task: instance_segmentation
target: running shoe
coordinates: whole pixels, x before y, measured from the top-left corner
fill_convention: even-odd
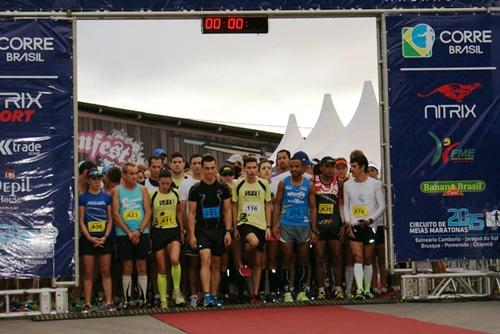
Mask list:
[[[190,306],[193,307],[197,307],[198,305],[198,296],[196,294],[189,296],[190,302]]]
[[[371,299],[375,298],[374,294],[370,291],[366,291],[365,293],[364,291],[364,295],[365,299]]]
[[[291,292],[285,292],[284,295],[284,302],[292,302],[294,301]]]
[[[113,312],[116,311],[116,307],[112,304],[103,304],[102,306],[101,304],[100,310],[103,311]]]
[[[204,294],[203,299],[203,307],[211,307],[215,306],[214,303],[213,298],[210,294],[206,293],[208,294]]]
[[[160,306],[158,306],[162,309],[168,309],[168,302],[164,301],[166,302],[160,302]]]
[[[259,300],[265,303],[267,299],[266,296],[266,295],[264,291],[260,291],[258,296]]]
[[[393,298],[397,296],[397,291],[396,291],[392,289],[391,289],[386,292],[382,294],[382,298]]]
[[[302,291],[298,293],[296,300],[298,302],[309,302],[310,300],[306,293],[307,292]]]
[[[244,277],[249,277],[251,273],[250,267],[249,269],[248,266],[244,265],[242,266],[240,266],[239,271],[240,275]]]
[[[179,289],[174,289],[173,292],[173,296],[175,305],[177,306],[184,305],[185,303],[185,299],[182,293]]]
[[[364,290],[360,289],[357,289],[356,293],[354,297],[355,300],[364,300],[365,298]]]
[[[89,313],[94,312],[98,310],[96,307],[89,304],[84,304],[84,305],[81,312],[86,314]]]
[[[212,300],[213,306],[218,307],[222,307],[223,305],[222,301],[216,296],[215,295],[210,297],[212,297]]]
[[[258,296],[253,296],[250,301],[251,304],[259,304],[260,302],[260,300]]]
[[[342,300],[346,298],[345,297],[344,293],[342,289],[341,289],[334,291],[333,296],[333,297],[338,300]]]
[[[267,300],[267,301],[272,303],[277,302],[279,301],[277,293],[273,292],[272,292],[268,295]]]
[[[325,300],[326,298],[326,293],[323,291],[319,291],[318,293],[317,300]]]

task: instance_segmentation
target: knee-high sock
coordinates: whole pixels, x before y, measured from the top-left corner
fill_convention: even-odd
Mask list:
[[[173,285],[174,289],[178,289],[180,288],[181,274],[182,273],[180,264],[176,265],[178,266],[171,266],[171,272],[173,283]]]
[[[373,266],[371,265],[365,265],[364,268],[364,291],[368,292],[369,291],[370,291],[372,277],[373,275]]]
[[[347,292],[350,292],[352,289],[353,284],[354,272],[353,266],[346,266],[345,271],[346,289]]]
[[[158,289],[160,297],[160,299],[162,303],[166,303],[167,301],[167,276],[164,274],[162,274],[158,273],[157,278]]]
[[[360,263],[355,263],[354,266],[354,277],[357,285],[357,289],[363,289],[363,276],[364,274],[363,269],[363,265]]]
[[[138,278],[138,282],[142,299],[144,301],[146,301],[147,284],[148,284],[147,276],[145,275],[139,275]]]
[[[131,293],[131,289],[132,277],[129,275],[123,275],[122,277],[122,281],[123,295],[126,302],[130,301]]]
[[[267,272],[269,272],[269,286],[270,292],[277,293],[278,291],[278,273],[277,269],[271,269]]]

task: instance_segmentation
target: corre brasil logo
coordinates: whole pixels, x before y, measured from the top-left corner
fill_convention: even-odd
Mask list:
[[[451,138],[449,137],[444,138],[442,141],[432,132],[428,130],[428,134],[434,139],[436,146],[435,151],[430,165],[434,165],[441,160],[443,164],[447,164],[449,162],[472,162],[475,158],[475,149],[467,148],[459,148],[461,142],[453,142]]]
[[[466,193],[475,192],[481,192],[485,191],[486,187],[485,181],[481,180],[460,180],[456,181],[423,181],[420,185],[420,189],[422,193],[433,194],[441,194],[444,196],[462,196]]]
[[[419,24],[414,27],[403,27],[402,32],[402,52],[404,58],[428,58],[432,57],[432,50],[435,40],[435,33],[432,27],[426,24]]]

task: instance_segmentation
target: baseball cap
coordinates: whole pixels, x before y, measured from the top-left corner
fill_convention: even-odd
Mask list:
[[[225,161],[227,162],[234,163],[238,163],[242,165],[243,165],[243,160],[241,156],[236,154],[232,155]]]
[[[313,164],[306,153],[303,151],[297,151],[292,157],[292,159],[298,159],[302,161],[302,162],[305,166],[309,165],[313,165]]]
[[[101,171],[97,170],[99,169],[94,168],[90,170],[88,174],[89,177],[101,177],[103,176],[101,172]]]
[[[377,165],[372,161],[371,160],[368,164],[368,167],[372,167],[376,169],[378,172],[379,170],[379,169]]]
[[[336,165],[343,165],[348,166],[347,160],[345,158],[341,157],[340,157],[336,159],[335,162]]]
[[[163,148],[159,147],[157,148],[153,151],[153,155],[157,157],[166,157],[167,155],[166,151]]]
[[[85,160],[83,161],[81,161],[78,165],[79,174],[81,175],[85,170],[95,169],[97,167],[96,164],[91,161]]]
[[[320,164],[321,165],[325,166],[330,165],[332,166],[335,165],[336,161],[335,159],[329,156],[326,156],[321,159]]]
[[[222,176],[234,176],[234,172],[233,168],[229,165],[223,165],[219,170],[219,174]]]

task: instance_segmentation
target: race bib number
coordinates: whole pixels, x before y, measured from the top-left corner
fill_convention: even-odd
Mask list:
[[[352,208],[352,212],[353,216],[358,217],[366,217],[368,214],[368,207],[366,206],[353,206]]]
[[[101,233],[105,231],[106,223],[105,221],[89,221],[88,224],[88,229],[89,233]]]
[[[219,219],[220,217],[220,207],[209,207],[207,208],[203,208],[202,211],[203,219],[206,220],[210,220]]]
[[[162,228],[168,228],[177,226],[177,223],[173,215],[166,215],[159,218],[155,218],[155,227]]]
[[[307,216],[308,214],[308,212],[307,212],[301,208],[292,208],[294,207],[287,209],[288,211],[289,216],[293,218],[299,218],[301,219]]]
[[[334,212],[334,205],[330,203],[320,203],[319,206],[318,210],[318,214],[333,214]]]
[[[245,204],[243,207],[243,212],[247,214],[257,214],[261,212],[261,207],[260,205],[255,203],[250,203],[252,204]]]
[[[125,210],[123,214],[123,217],[125,221],[141,220],[141,212],[138,210]]]

